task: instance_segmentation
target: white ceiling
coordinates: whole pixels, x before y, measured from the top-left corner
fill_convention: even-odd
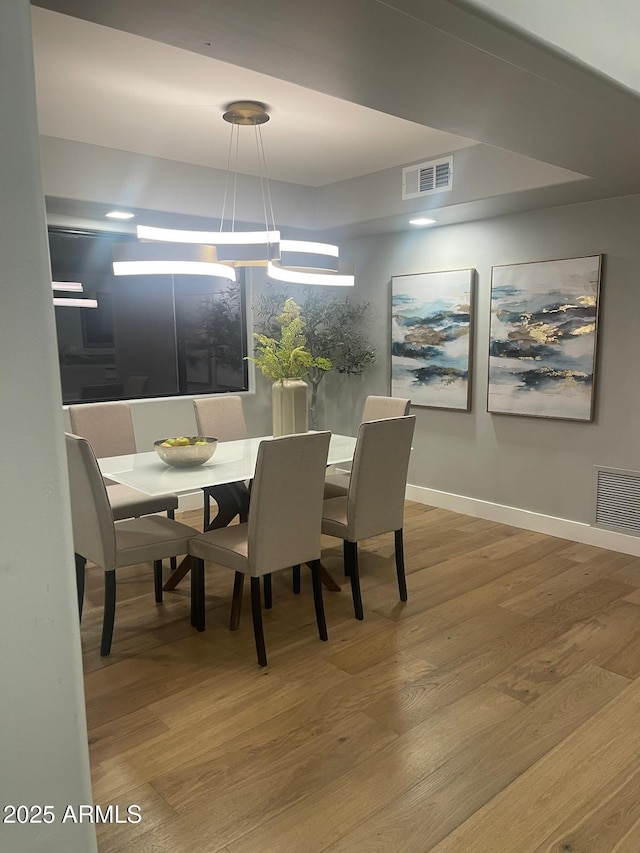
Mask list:
[[[368,222],[378,231],[405,226],[412,204],[401,201],[396,173],[384,180],[385,170],[457,151],[459,165],[451,196],[433,197],[430,209],[438,208],[441,223],[640,192],[640,113],[637,0],[407,0],[219,0],[32,0],[39,125],[43,136],[222,169],[226,168],[230,128],[220,117],[227,102],[243,99],[264,100],[273,118],[262,130],[270,178],[315,189],[317,204],[339,226]],[[241,171],[256,172],[255,158],[247,153],[239,164]]]
[[[473,141],[354,104],[260,73],[139,36],[33,6],[32,15],[39,126],[41,134],[225,170],[228,161],[230,125],[221,119],[226,105],[233,100],[258,100],[268,105],[272,120],[261,129],[270,178],[308,186],[320,186],[469,147]],[[253,129],[242,128],[239,169],[250,174],[259,174]]]

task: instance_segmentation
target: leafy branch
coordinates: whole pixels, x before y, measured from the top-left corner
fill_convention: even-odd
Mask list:
[[[317,429],[316,416],[317,395],[320,383],[329,369],[348,375],[361,375],[375,360],[375,349],[369,342],[365,333],[366,317],[369,307],[368,303],[352,304],[348,298],[329,298],[324,289],[308,288],[297,316],[304,317],[304,335],[306,347],[314,362],[309,365],[306,374],[312,389],[310,409],[312,427]],[[255,311],[258,327],[263,336],[275,337],[278,333],[282,308],[290,302],[284,289],[273,287],[260,295]]]
[[[300,308],[293,299],[287,298],[282,307],[282,312],[274,318],[272,325],[267,330],[273,334],[254,333],[256,344],[256,357],[246,357],[255,363],[267,379],[281,382],[285,379],[306,377],[310,370],[325,371],[332,369],[331,362],[327,358],[313,355],[307,348],[307,342],[304,330],[305,323],[301,316]]]

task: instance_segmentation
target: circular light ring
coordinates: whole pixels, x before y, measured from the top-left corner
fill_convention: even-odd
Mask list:
[[[231,267],[217,262],[216,251],[212,246],[165,243],[117,243],[113,245],[113,275],[159,275],[163,274],[180,275],[200,275],[220,277],[233,281],[237,280],[235,270]]]
[[[301,252],[307,254],[319,254],[337,258],[339,255],[339,247],[336,245],[319,242],[296,240],[283,240],[280,241],[281,250],[291,252]]]
[[[209,231],[197,231],[174,229],[168,229],[150,226],[137,226],[137,237],[143,240],[160,241],[176,243],[219,245],[244,245],[257,244],[262,246],[280,244],[280,232],[276,230],[268,231],[245,231],[231,232]]]
[[[200,261],[160,260],[148,261],[113,261],[113,272],[116,276],[139,275],[160,275],[164,274],[177,275],[199,275],[213,277],[221,277],[232,281],[236,280],[235,270],[231,267],[216,263]]]
[[[64,282],[52,281],[52,290],[56,291],[79,292],[83,292],[83,287],[82,283],[78,282]]]
[[[337,273],[338,267],[339,247],[334,245],[323,243],[298,240],[280,240],[280,266],[303,272],[330,272]]]
[[[291,268],[285,268],[281,266],[276,262],[269,262],[267,269],[267,273],[270,278],[287,283],[294,284],[300,284],[330,286],[347,286],[351,287],[355,285],[355,280],[353,275],[334,273],[318,273],[302,271]]]
[[[54,306],[63,307],[71,307],[94,308],[98,308],[98,303],[96,299],[64,298],[66,297],[54,297],[53,302]]]

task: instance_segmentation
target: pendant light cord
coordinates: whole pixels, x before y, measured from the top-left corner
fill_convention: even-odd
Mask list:
[[[276,230],[275,221],[266,161],[266,157],[260,125],[254,124],[256,143],[258,162],[260,166],[260,181],[265,228],[267,232]],[[269,213],[271,218],[269,222]]]
[[[230,220],[231,232],[235,231],[237,208],[238,172],[239,154],[239,125],[231,123],[231,132],[229,142],[226,176],[219,231],[223,232],[227,214],[227,205],[229,200],[231,175],[233,175],[233,182],[231,190],[231,211]],[[264,145],[260,125],[254,121],[254,130],[257,160],[265,228],[267,232],[276,230],[273,206],[268,175]]]

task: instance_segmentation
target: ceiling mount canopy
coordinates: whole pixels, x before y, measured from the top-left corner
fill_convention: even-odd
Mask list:
[[[266,104],[255,101],[237,101],[228,104],[225,111],[222,116],[225,121],[235,125],[257,125],[266,123],[270,120],[270,116],[266,110]]]
[[[244,100],[228,103],[222,117],[231,127],[225,186],[219,231],[191,231],[138,225],[137,232],[138,240],[163,242],[164,248],[159,246],[154,255],[154,270],[160,273],[160,255],[166,255],[166,273],[176,272],[176,259],[168,248],[171,243],[191,244],[192,250],[199,244],[201,249],[209,249],[208,261],[212,274],[225,277],[219,267],[231,268],[227,278],[235,279],[234,267],[265,266],[270,278],[289,283],[354,286],[354,276],[338,262],[339,250],[337,246],[315,242],[292,240],[281,240],[280,232],[275,225],[261,126],[271,120],[266,105],[260,101]],[[236,230],[236,217],[239,165],[239,141],[240,127],[254,127],[257,168],[260,190],[259,206],[262,210],[264,229],[252,231]],[[120,264],[113,264],[117,274],[133,274],[134,267],[140,271],[149,270],[149,265],[138,264]],[[186,274],[187,268],[195,259],[180,256],[181,271]],[[193,271],[206,274],[204,265]],[[146,256],[135,261],[148,260]]]

